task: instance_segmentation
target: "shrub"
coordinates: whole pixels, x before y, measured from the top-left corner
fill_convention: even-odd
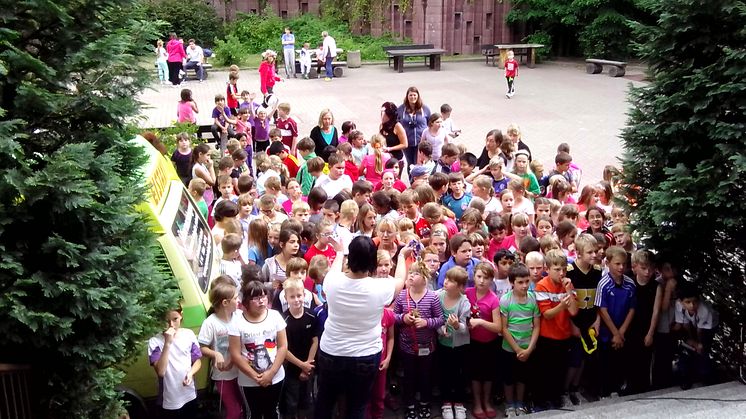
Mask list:
[[[215,55],[211,62],[220,65],[228,66],[233,64],[238,65],[244,65],[250,53],[250,49],[245,44],[241,42],[235,34],[228,34],[225,40],[216,40]]]
[[[223,37],[223,22],[217,15],[214,8],[203,0],[144,0],[145,12],[148,17],[166,22],[161,35],[161,39],[167,40],[169,32],[174,32],[185,40],[192,38],[196,40],[197,44],[203,47],[213,47],[216,40]]]
[[[552,50],[552,36],[548,33],[544,31],[537,31],[530,35],[529,35],[522,40],[526,43],[541,44],[546,46],[542,48],[536,49],[536,60],[539,62],[543,61],[549,58]]]

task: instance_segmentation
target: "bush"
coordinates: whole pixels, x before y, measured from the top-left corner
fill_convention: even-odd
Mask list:
[[[161,34],[161,39],[168,40],[168,33],[174,32],[185,40],[192,38],[196,40],[197,44],[203,47],[214,47],[216,40],[222,38],[224,25],[222,21],[217,15],[214,8],[203,0],[144,0],[145,12],[148,17],[154,20],[160,20],[167,23]]]
[[[548,33],[544,31],[537,31],[523,39],[523,42],[528,43],[546,45],[542,48],[536,49],[536,61],[539,62],[546,60],[550,57],[550,53],[552,49],[552,36]]]
[[[229,34],[225,40],[218,40],[216,41],[214,58],[210,59],[212,63],[219,65],[227,66],[235,64],[240,66],[245,64],[250,53],[249,49],[245,44],[241,42],[235,34]]]

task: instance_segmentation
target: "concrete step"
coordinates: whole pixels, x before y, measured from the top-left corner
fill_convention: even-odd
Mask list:
[[[579,406],[564,410],[553,410],[533,414],[531,418],[612,418],[627,417],[656,419],[675,418],[746,418],[746,386],[738,382],[728,382],[716,385],[699,387],[684,391],[677,387],[673,387],[646,393],[616,398],[605,399],[597,402],[583,404]]]

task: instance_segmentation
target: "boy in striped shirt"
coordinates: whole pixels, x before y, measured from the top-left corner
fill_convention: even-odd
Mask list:
[[[519,263],[512,266],[509,272],[509,280],[514,289],[501,296],[500,303],[501,323],[503,327],[503,338],[502,347],[505,360],[503,366],[503,373],[506,403],[505,417],[510,417],[527,414],[523,401],[525,389],[525,380],[531,375],[529,359],[539,338],[541,317],[534,292],[528,291],[531,280],[530,272],[524,264]]]

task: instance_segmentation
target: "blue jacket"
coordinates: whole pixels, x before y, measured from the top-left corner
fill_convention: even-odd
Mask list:
[[[412,116],[406,112],[404,104],[402,104],[397,109],[398,120],[404,128],[408,141],[408,147],[416,147],[419,143],[423,132],[428,128],[427,121],[431,114],[430,110],[427,106],[423,105],[421,111]]]
[[[448,261],[443,264],[439,272],[437,283],[437,288],[439,289],[443,287],[444,282],[447,271],[451,268],[460,265],[457,265],[453,256],[451,256]],[[476,258],[471,258],[466,267],[465,268],[468,274],[468,278],[466,287],[474,287],[474,281],[473,279],[475,266],[481,261]]]

